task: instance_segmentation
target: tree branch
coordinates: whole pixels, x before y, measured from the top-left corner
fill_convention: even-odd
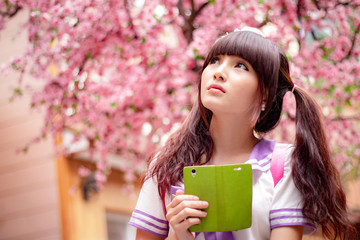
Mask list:
[[[313,0],[313,1],[315,5],[318,10],[321,10],[321,6],[319,4],[318,0]]]
[[[340,2],[342,1],[338,0],[334,6],[334,8],[338,7],[339,6],[351,6],[352,8],[356,8],[360,7],[360,4],[352,4],[352,0],[348,1]],[[315,5],[318,10],[322,10],[323,9],[327,14],[329,7],[323,6],[320,5],[319,0],[313,0],[313,1]]]
[[[128,5],[128,1],[126,1],[128,0],[124,1],[125,6],[125,10],[128,16],[129,20],[129,27],[134,33],[134,39],[137,39],[138,37],[138,35],[135,30],[135,25],[134,27],[133,21]]]
[[[298,20],[300,21],[302,16],[301,11],[304,5],[303,0],[298,0],[297,5],[297,12]]]
[[[351,43],[351,47],[348,52],[346,56],[342,59],[340,60],[342,61],[350,58],[351,55],[354,49],[356,40],[358,35],[360,31],[360,23],[355,30],[354,33]]]
[[[186,15],[182,0],[179,0],[177,3],[177,7],[179,11],[180,16],[182,16],[184,20],[184,25],[182,26],[182,30],[185,37],[188,43],[190,43],[193,39],[193,32],[195,29],[194,25],[193,25],[196,18],[201,12],[210,2],[211,1],[208,1],[204,3],[196,10],[195,9],[195,4],[193,0],[191,2],[191,12],[190,16],[188,16]]]
[[[192,21],[190,21],[189,17],[186,15],[182,0],[179,0],[177,4],[178,10],[179,10],[179,14],[183,17],[184,21],[184,25],[182,26],[182,30],[183,34],[185,37],[188,43],[190,43],[191,42],[193,38],[192,33],[195,28],[194,27],[192,23],[194,22]]]
[[[194,12],[191,17],[194,22],[195,19],[201,12],[210,2],[211,1],[208,1],[204,3],[199,7],[199,9]]]
[[[337,116],[329,119],[331,121],[345,121],[350,120],[359,121],[358,118],[358,116],[354,114],[354,115],[349,116],[345,117],[341,116]],[[296,119],[296,117],[295,116],[290,114],[289,112],[285,111],[284,112],[291,121],[295,121]]]
[[[194,12],[195,10],[195,4],[194,0],[191,0],[191,12]]]
[[[358,121],[358,116],[356,115],[352,115],[347,117],[338,116],[331,119],[329,120],[334,121],[342,121],[351,120]]]
[[[0,12],[0,15],[4,17],[8,17],[10,18],[15,16],[22,8],[19,6],[15,6],[15,10],[12,12]]]
[[[262,22],[257,25],[257,28],[260,28],[264,26],[268,23],[272,21],[269,20],[269,16],[267,11],[265,18]]]
[[[186,20],[187,16],[186,16],[182,0],[179,0],[177,4],[178,10],[179,10],[179,14]]]
[[[360,6],[360,4],[352,4],[352,0],[348,1],[340,2],[342,1],[338,0],[336,4],[335,3],[335,7],[339,6],[340,5],[345,6],[349,6],[349,5],[354,8],[356,8]]]

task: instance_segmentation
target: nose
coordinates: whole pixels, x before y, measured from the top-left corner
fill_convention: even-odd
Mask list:
[[[223,73],[219,71],[217,71],[214,75],[213,77],[215,81],[216,80],[225,81],[225,78]]]
[[[226,59],[223,61],[218,65],[216,67],[213,77],[214,80],[222,81],[226,81],[227,79],[227,67],[228,63],[227,63]]]

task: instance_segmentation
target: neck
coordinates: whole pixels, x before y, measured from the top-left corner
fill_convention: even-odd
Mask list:
[[[259,140],[254,136],[253,132],[253,128],[250,124],[248,120],[244,119],[239,119],[238,117],[224,116],[220,117],[220,118],[213,115],[210,125],[210,133],[212,137],[214,144],[214,150],[210,164],[218,165],[223,164],[241,163],[246,162],[253,148]]]

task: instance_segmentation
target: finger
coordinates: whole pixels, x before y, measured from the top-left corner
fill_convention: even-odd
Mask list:
[[[183,190],[179,189],[178,191],[177,189],[175,194],[176,196],[179,195],[184,195],[185,193]]]
[[[187,229],[192,226],[198,224],[202,223],[201,222],[201,219],[199,218],[188,218],[184,220],[181,224],[183,224],[186,229]]]
[[[204,211],[200,210],[208,207],[208,203],[204,201],[183,201],[175,207],[173,208],[169,207],[167,210],[166,218],[169,222],[173,220],[174,224],[180,222],[184,219],[191,217],[206,217],[207,213]]]
[[[181,201],[182,200],[199,200],[199,197],[194,195],[184,194],[185,193],[181,190],[178,190],[176,193],[176,195],[174,199],[176,198]]]
[[[177,190],[176,193],[176,195],[181,195],[185,194],[183,190]]]
[[[200,219],[196,218],[188,218],[190,219],[185,219],[185,220],[179,223],[174,226],[172,226],[177,237],[177,239],[195,239],[195,233],[192,233],[188,231],[188,228],[192,226],[193,225],[198,224],[202,221]]]
[[[205,201],[195,200],[191,200],[194,199],[190,196],[189,198],[189,195],[179,195],[179,198],[177,197],[175,197],[179,199],[174,199],[168,206],[167,204],[166,208],[167,212],[171,215],[175,215],[177,214],[181,211],[186,208],[199,209],[204,209],[208,207],[209,203]]]
[[[207,216],[207,212],[205,211],[200,210],[196,209],[188,208],[186,208],[182,210],[177,214],[176,215],[175,214],[173,218],[175,222],[180,222],[184,220],[184,219],[193,218],[203,218]]]
[[[208,208],[209,205],[207,201],[195,200],[184,200],[179,203],[179,204],[174,207],[176,210],[176,208],[183,209],[187,208],[198,209],[204,209]]]
[[[198,200],[200,199],[196,196],[192,195],[181,194],[181,192],[183,191],[179,190],[175,193],[178,193],[179,191],[179,195],[176,195],[174,199],[166,206],[166,208],[170,207],[171,208],[176,206],[181,203],[181,202],[185,200],[194,201]]]
[[[196,225],[201,223],[201,219],[199,218],[189,218],[185,219],[176,226],[175,226],[174,230],[176,228],[180,230],[185,230],[187,231],[191,226]]]

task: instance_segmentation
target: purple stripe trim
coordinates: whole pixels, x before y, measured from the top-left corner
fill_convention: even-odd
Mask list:
[[[270,158],[268,161],[267,161],[261,164],[259,164],[258,160],[254,159],[251,159],[249,162],[245,162],[251,164],[253,170],[257,170],[264,171],[267,166],[270,166],[271,160]]]
[[[288,223],[278,224],[272,225],[271,224],[270,229],[278,228],[279,227],[294,226],[308,226],[314,229],[316,229],[316,226],[310,223],[304,222],[298,222],[296,223]]]
[[[167,233],[166,235],[157,233],[144,227],[132,222],[129,222],[128,224],[135,227],[150,233],[161,237],[165,237],[165,239],[168,235]]]
[[[270,219],[270,221],[276,220],[279,219],[283,219],[298,218],[305,219],[305,217],[301,216],[283,216],[281,217],[275,217]]]
[[[158,229],[164,231],[168,231],[168,228],[166,228],[160,227],[154,224],[143,219],[139,218],[135,216],[132,216],[132,218],[136,219],[145,223],[146,224]]]
[[[302,212],[302,209],[296,208],[283,208],[285,209],[280,209],[270,210],[270,214],[278,212],[287,212],[285,211],[292,212]]]
[[[260,167],[263,167],[267,165],[271,162],[271,159],[268,160],[268,161],[260,165]]]
[[[167,225],[168,223],[168,221],[157,218],[142,211],[135,209],[134,212],[137,213],[138,213],[145,216],[150,218],[159,222]]]

